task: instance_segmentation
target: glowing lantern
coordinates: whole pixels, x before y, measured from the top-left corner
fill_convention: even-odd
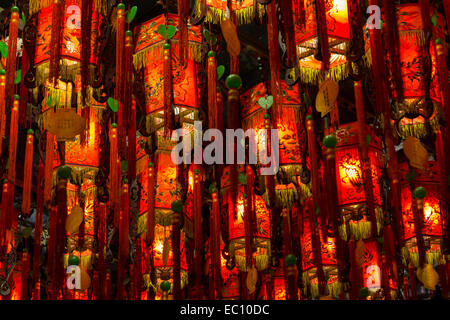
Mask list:
[[[299,142],[299,134],[296,121],[301,103],[299,97],[299,92],[297,87],[291,87],[282,82],[281,93],[279,104],[282,108],[281,114],[284,120],[278,123],[280,149],[279,154],[279,163],[281,167],[292,175],[299,174],[299,165],[301,165],[301,158]],[[265,125],[264,115],[267,113],[263,106],[270,104],[270,97],[267,96],[267,88],[265,83],[261,83],[241,95],[241,104],[243,107],[241,113],[242,119],[242,125],[244,130],[253,129],[257,131],[256,143],[257,147],[257,153],[259,156],[260,151],[266,149],[266,144],[264,131]]]
[[[143,77],[145,89],[145,99],[146,111],[149,116],[147,120],[147,130],[151,131],[159,128],[164,118],[165,96],[165,86],[171,86],[166,81],[163,71],[164,67],[163,47],[166,42],[162,35],[158,31],[158,26],[165,25],[165,21],[164,14],[151,20],[137,27],[135,31],[135,53],[133,59],[134,67],[139,70],[143,68]],[[192,120],[199,105],[198,94],[191,94],[198,91],[197,82],[197,73],[195,61],[199,62],[201,59],[201,46],[202,40],[200,31],[200,27],[191,26],[188,31],[189,55],[185,69],[179,60],[178,41],[179,37],[178,33],[172,34],[170,54],[171,58],[173,101],[175,115],[179,115],[183,119],[188,118]],[[168,14],[168,30],[174,30],[178,24],[178,16],[173,14]]]
[[[416,170],[417,174],[413,182],[413,185],[423,187],[426,191],[426,195],[423,199],[423,210],[421,228],[426,254],[426,263],[433,265],[439,264],[442,256],[441,249],[441,241],[444,235],[444,222],[446,213],[441,211],[441,199],[439,174],[440,170],[438,163],[433,161],[429,161],[426,170]],[[419,267],[419,252],[415,228],[414,209],[415,205],[412,203],[417,201],[412,194],[410,186],[408,182],[405,178],[409,171],[407,163],[403,163],[400,168],[402,177],[401,198],[404,235],[403,233],[404,247],[402,251],[405,262],[411,262],[415,267]]]
[[[369,238],[371,234],[371,221],[368,206],[368,201],[373,201],[378,231],[382,224],[383,214],[381,207],[380,182],[381,176],[381,169],[383,165],[381,143],[380,137],[376,136],[373,132],[370,127],[367,128],[370,141],[368,148],[368,152],[372,177],[373,193],[373,199],[368,199],[365,193],[363,169],[358,149],[359,145],[358,133],[356,124],[349,124],[338,129],[335,134],[338,142],[336,148],[335,156],[337,189],[338,195],[339,206],[343,223],[340,227],[340,234],[343,240],[349,240],[352,235],[356,240]]]
[[[326,19],[327,32],[330,57],[329,72],[329,78],[338,81],[346,77],[348,73],[348,69],[346,55],[347,46],[350,39],[350,33],[348,19],[347,0],[324,0]],[[318,46],[319,33],[317,24],[315,0],[292,0],[293,6],[298,6],[298,1],[304,1],[305,19],[305,24],[303,27],[298,21],[298,17],[294,16],[294,21],[297,21],[295,28],[296,45],[298,53],[300,74],[300,78],[302,82],[311,83],[317,83],[322,67],[322,62],[317,60],[314,56],[315,51]]]
[[[60,68],[60,73],[66,79],[74,79],[76,74],[80,72],[80,62],[82,58],[81,47],[82,38],[81,25],[82,10],[81,7],[81,0],[67,0],[64,4],[63,18],[61,30],[61,42],[58,46],[60,49],[60,57],[62,60],[62,65]],[[56,26],[52,26],[52,18],[54,5],[53,1],[39,0],[30,5],[30,13],[39,12],[34,63],[37,69],[36,72],[37,86],[47,80],[49,72],[49,63],[52,53],[50,49],[52,30]],[[99,40],[100,28],[103,18],[102,13],[106,5],[101,1],[94,1],[92,13],[91,36],[91,52],[89,62],[91,65],[97,64],[98,60],[96,56]]]
[[[239,182],[237,203],[233,204],[230,189],[231,185],[230,176],[230,167],[225,167],[221,180],[221,195],[223,205],[228,205],[229,232],[230,246],[230,255],[234,257],[241,271],[247,272],[249,269],[246,262],[247,256],[245,241],[246,234],[244,221],[246,212],[250,214],[250,210],[244,208],[247,204],[245,192],[245,185]],[[253,263],[259,271],[266,269],[269,265],[270,245],[270,239],[271,235],[270,226],[270,213],[262,197],[255,194],[253,203],[249,205],[253,207],[255,220],[253,225],[252,232],[253,243],[257,250],[253,254]],[[234,216],[232,206],[235,206],[236,215]]]
[[[308,211],[312,209],[312,206],[307,204],[308,210],[305,210],[305,215],[303,216],[300,236],[302,255],[302,263],[304,290],[305,296],[308,296],[306,289],[308,290],[312,298],[317,298],[319,295],[319,289],[318,264],[317,266],[318,257],[314,257],[314,248],[312,228],[310,218],[312,213]],[[336,297],[338,297],[341,291],[341,285],[338,280],[338,275],[336,255],[336,248],[334,239],[329,237],[325,239],[323,233],[321,232],[320,221],[317,230],[320,243],[320,258],[324,275],[325,275],[324,281],[326,281],[329,295]]]
[[[220,23],[227,18],[227,0],[196,0],[194,9],[197,19],[205,15],[205,21],[216,24]],[[251,23],[255,18],[262,19],[265,13],[265,9],[264,5],[257,3],[253,0],[231,0],[231,12],[236,15],[236,21],[238,25]],[[206,4],[206,8],[201,7]]]
[[[397,22],[399,37],[399,47],[400,75],[402,82],[402,96],[401,100],[394,84],[393,75],[391,74],[390,82],[395,102],[395,107],[393,114],[398,135],[402,138],[413,136],[421,139],[430,133],[429,127],[433,133],[439,128],[439,122],[441,111],[441,93],[437,68],[437,53],[432,41],[428,42],[423,22],[421,9],[419,4],[404,4],[396,6]],[[437,38],[444,39],[443,16],[433,10],[432,14],[436,15]],[[370,65],[372,60],[370,47],[369,32],[366,26],[366,60]],[[426,74],[428,53],[430,57],[430,74]],[[429,83],[429,101],[426,100],[428,81]],[[387,32],[386,27],[383,32]]]

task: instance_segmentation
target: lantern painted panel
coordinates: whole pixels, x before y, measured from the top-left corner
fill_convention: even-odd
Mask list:
[[[296,110],[301,104],[298,87],[287,86],[285,82],[281,82],[281,94],[279,104],[282,108],[280,112],[283,120],[278,122],[279,148],[279,161],[280,165],[298,164],[301,163],[301,158],[299,141],[296,118]],[[266,134],[270,134],[264,131],[264,118],[265,111],[259,103],[259,100],[267,98],[267,91],[264,83],[261,83],[241,95],[241,103],[243,107],[241,113],[243,119],[243,130],[253,129],[256,130],[256,142],[259,157],[260,150],[266,150]],[[262,162],[266,160],[258,159]]]
[[[348,15],[347,0],[324,0],[326,16],[327,31],[329,39],[330,61],[330,76],[336,80],[340,80],[344,78],[346,73],[345,69],[347,61],[345,54],[347,43],[350,38],[350,33],[348,19]],[[295,36],[299,59],[300,77],[304,82],[315,83],[322,67],[322,63],[314,58],[315,50],[317,47],[318,35],[316,15],[315,4],[314,0],[292,0],[293,6],[298,6],[297,1],[303,1],[305,10],[305,26],[296,23],[295,29]],[[299,20],[294,15],[294,21]]]
[[[365,195],[363,174],[362,169],[362,165],[359,154],[359,145],[357,129],[356,125],[351,124],[344,128],[337,130],[336,135],[338,141],[338,145],[336,149],[336,171],[339,205],[348,205],[363,202],[367,200]],[[372,180],[374,201],[377,205],[381,205],[380,187],[379,183],[381,176],[381,169],[383,164],[380,138],[376,136],[372,133],[370,136],[369,157],[372,175]]]
[[[157,183],[156,190],[155,207],[163,209],[171,209],[171,203],[177,199],[175,192],[177,187],[177,174],[176,165],[172,162],[170,153],[164,153],[166,152],[158,154],[158,162]]]
[[[440,187],[438,173],[439,175],[439,167],[437,162],[430,162],[426,171],[417,170],[418,175],[414,183],[418,186],[422,186],[426,189],[427,194],[423,202],[423,209],[422,232],[424,236],[443,237],[443,225],[441,207],[440,208],[441,196]],[[401,193],[401,199],[403,220],[404,232],[404,239],[407,240],[415,237],[414,220],[412,201],[416,201],[412,198],[410,188],[406,181],[403,179]],[[407,164],[402,164],[401,171],[401,176],[404,178],[408,170]]]
[[[364,244],[365,249],[364,250],[362,270],[363,270],[363,275],[364,287],[371,289],[377,289],[381,288],[381,270],[379,264],[379,260],[377,248],[377,245],[375,241],[369,241]]]
[[[155,226],[155,239],[153,245],[155,251],[154,260],[154,268],[171,268],[174,264],[173,257],[172,240],[171,236],[172,226],[164,226],[157,224]],[[181,256],[180,261],[181,269],[186,271],[187,267],[185,254],[186,255],[184,243],[184,233],[181,233],[180,248]]]
[[[61,58],[77,61],[81,61],[81,1],[77,0],[66,0],[65,4],[64,23],[62,33]],[[52,18],[53,4],[52,4],[40,10],[39,14],[39,18],[35,56],[35,64],[38,65],[50,59],[50,44],[52,25]],[[91,37],[91,52],[90,63],[95,64],[97,61],[95,54],[95,48],[97,48],[100,30],[100,25],[103,19],[101,15],[94,8],[92,16]]]
[[[304,271],[311,269],[316,267],[314,260],[312,238],[311,227],[310,223],[309,218],[304,217],[303,222],[303,231],[300,238],[302,246],[302,267]],[[334,238],[327,237],[327,241],[324,240],[321,230],[321,225],[319,220],[319,224],[318,228],[320,235],[322,265],[327,266],[331,266],[336,265],[337,261],[336,254],[336,247]]]
[[[162,110],[164,106],[164,78],[163,74],[164,62],[162,46],[165,42],[164,38],[157,32],[158,25],[165,25],[164,15],[161,15],[141,25],[135,29],[136,36],[135,47],[134,64],[136,68],[144,67],[144,73],[146,105],[146,110],[147,114]],[[198,95],[192,93],[197,92],[197,75],[194,60],[198,62],[201,56],[200,51],[202,40],[200,27],[195,26],[191,26],[188,31],[189,47],[189,57],[186,68],[182,66],[178,58],[179,50],[178,40],[179,36],[178,31],[171,41],[172,75],[174,104],[179,107],[192,108],[198,108],[199,104]],[[178,21],[178,16],[173,14],[169,14],[168,25],[170,26],[177,27]]]

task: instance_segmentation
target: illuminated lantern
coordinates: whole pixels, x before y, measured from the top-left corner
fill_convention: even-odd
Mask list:
[[[326,21],[320,23],[326,23],[326,30],[328,37],[328,45],[330,60],[328,70],[328,77],[336,81],[344,79],[348,73],[348,68],[346,56],[346,52],[350,36],[350,32],[348,20],[347,0],[322,0],[325,8]],[[311,0],[292,0],[293,8],[301,5],[297,1],[304,1],[305,24],[300,23],[298,17],[294,14],[295,28],[295,41],[297,48],[297,54],[299,61],[300,78],[302,82],[316,84],[322,69],[322,62],[316,59],[314,55],[318,45],[319,33],[317,19],[321,19],[316,14],[316,1]]]
[[[300,101],[298,87],[291,87],[282,82],[281,85],[281,99],[279,103],[281,110],[282,121],[278,123],[280,151],[279,152],[279,164],[284,171],[289,173],[289,176],[299,175],[300,166],[302,161],[301,157],[299,141],[299,134],[296,121],[301,103]],[[242,126],[244,130],[253,129],[256,131],[256,138],[257,154],[259,155],[261,151],[266,149],[265,132],[265,120],[264,116],[267,112],[264,108],[268,103],[271,107],[270,101],[274,101],[267,94],[267,87],[265,83],[261,83],[241,95],[241,101],[242,109],[241,113],[242,121]]]
[[[444,222],[447,218],[447,213],[441,211],[441,201],[440,182],[439,178],[440,172],[440,168],[438,163],[433,161],[429,161],[425,170],[416,170],[416,176],[413,182],[414,187],[411,191],[411,186],[406,179],[409,172],[408,163],[403,163],[400,168],[401,184],[401,199],[404,235],[403,233],[404,247],[402,250],[403,258],[406,266],[410,263],[416,267],[419,267],[419,249],[415,226],[414,212],[413,211],[417,201],[413,191],[415,187],[423,187],[426,191],[426,195],[422,202],[423,206],[423,212],[419,211],[422,220],[421,229],[424,245],[425,255],[425,263],[432,265],[438,265],[442,257],[441,246],[441,242],[444,235]]]
[[[393,75],[389,78],[395,104],[393,115],[397,134],[403,139],[409,136],[413,136],[420,139],[426,136],[432,132],[436,132],[439,127],[439,121],[442,111],[442,98],[437,67],[437,53],[432,41],[427,38],[422,17],[421,9],[419,4],[403,4],[396,6],[398,31],[399,35],[399,57],[400,69],[399,74],[402,84],[402,98],[398,93],[394,84]],[[445,39],[443,27],[443,15],[433,10],[431,14],[436,16],[437,38]],[[366,26],[366,60],[370,65],[372,61],[368,30]],[[430,74],[426,73],[428,58],[430,66]],[[429,100],[426,99],[428,90],[426,85],[429,85]],[[383,32],[388,32],[384,27]]]
[[[324,279],[328,291],[328,295],[338,298],[341,292],[341,285],[338,279],[338,275],[335,240],[327,236],[325,238],[320,225],[320,221],[318,221],[319,225],[315,228],[317,239],[320,245],[319,252],[315,252],[314,245],[314,237],[311,222],[312,213],[311,198],[305,204],[305,209],[301,225],[300,243],[301,243],[304,295],[316,298],[320,296],[319,287],[319,277],[318,272],[320,272],[318,263],[320,264],[324,274]],[[321,255],[319,257],[314,255]]]
[[[147,124],[147,130],[151,131],[155,131],[160,127],[164,117],[165,97],[164,99],[165,86],[171,85],[166,83],[163,71],[164,67],[163,47],[166,42],[162,35],[157,32],[158,26],[165,25],[165,20],[164,15],[155,18],[137,27],[135,31],[135,53],[133,59],[134,67],[139,70],[143,67],[143,77],[145,89],[145,101],[146,111],[148,115]],[[175,115],[179,115],[184,118],[188,118],[193,119],[196,110],[199,106],[198,94],[191,94],[198,91],[197,82],[197,71],[195,62],[201,61],[201,46],[202,40],[200,31],[200,27],[191,26],[188,31],[189,55],[185,69],[178,58],[178,33],[175,33],[171,39],[171,46],[170,53],[171,57],[173,101],[175,107],[174,111]],[[175,28],[178,24],[178,16],[173,14],[168,14],[168,28]]]
[[[74,80],[75,76],[80,73],[82,54],[81,50],[82,36],[81,19],[82,21],[82,0],[66,0],[64,4],[60,35],[60,43],[56,43],[52,45],[60,49],[59,56],[62,61],[59,73],[66,79],[70,79]],[[48,79],[49,73],[49,62],[54,54],[51,50],[51,46],[52,31],[56,26],[52,24],[53,9],[55,5],[53,1],[41,0],[35,1],[30,5],[30,14],[38,12],[38,21],[34,63],[36,70],[37,87]],[[104,18],[102,15],[105,9],[106,1],[94,1],[92,13],[91,33],[91,51],[89,59],[89,64],[94,65],[98,63],[98,59],[96,55],[99,42],[100,26]]]
[[[378,233],[382,225],[383,215],[381,207],[380,180],[381,178],[381,169],[383,165],[381,142],[380,137],[376,136],[371,128],[367,126],[368,138],[370,141],[368,148],[368,153],[372,178],[373,192],[373,199],[368,199],[365,193],[364,183],[363,166],[360,160],[359,149],[359,142],[357,124],[353,123],[342,126],[335,133],[337,140],[335,155],[338,202],[343,224],[340,227],[340,234],[342,239],[349,240],[353,236],[355,240],[366,239],[371,236],[371,219],[368,207],[369,202],[373,201],[377,224]]]
[[[147,232],[148,224],[148,207],[150,198],[154,197],[154,222],[153,226],[154,237],[151,250],[153,250],[153,267],[155,268],[158,281],[153,284],[158,290],[156,299],[161,299],[165,296],[165,292],[159,287],[165,280],[172,284],[167,294],[172,294],[173,286],[173,274],[174,260],[172,242],[172,217],[173,213],[171,205],[176,199],[180,191],[180,187],[177,181],[177,170],[176,165],[172,162],[170,153],[174,143],[168,142],[161,137],[158,151],[155,156],[153,167],[148,166],[148,156],[144,154],[143,148],[145,143],[143,137],[139,137],[137,145],[137,168],[138,182],[141,188],[141,196],[139,200],[139,214],[138,229],[138,233]],[[184,288],[187,283],[187,270],[185,246],[185,232],[181,231],[180,248],[181,288]],[[154,195],[150,195],[147,179],[151,168],[156,176]]]
[[[240,270],[244,272],[248,271],[246,246],[245,240],[246,236],[245,224],[244,222],[246,213],[250,214],[250,210],[245,208],[247,205],[245,187],[240,181],[238,189],[237,203],[233,204],[230,190],[231,186],[230,177],[230,167],[225,167],[221,180],[221,191],[222,205],[228,207],[229,234],[230,244],[229,252],[231,256],[235,258],[236,263]],[[270,226],[270,213],[264,200],[261,196],[254,194],[254,201],[249,205],[253,207],[255,220],[251,230],[253,243],[256,248],[256,252],[253,252],[252,258],[252,262],[258,271],[264,270],[269,266],[270,244],[270,239],[271,235]],[[233,214],[233,206],[235,206],[236,217]],[[241,165],[240,172],[242,178],[243,169]]]
[[[227,0],[196,0],[195,6],[194,8],[196,17],[200,18],[204,16],[206,22],[210,22],[216,24],[220,23],[227,18]],[[265,9],[264,5],[257,3],[253,0],[231,0],[231,11],[236,17],[236,21],[238,25],[251,23],[255,18],[262,19],[265,13]]]

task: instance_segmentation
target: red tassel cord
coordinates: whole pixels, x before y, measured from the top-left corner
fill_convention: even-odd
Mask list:
[[[27,135],[25,155],[24,170],[23,194],[22,209],[22,213],[26,215],[30,213],[31,194],[32,182],[33,156],[33,145],[34,137],[33,139],[34,133],[30,128]]]
[[[286,47],[287,65],[291,67],[295,65],[296,59],[297,58],[295,40],[295,32],[293,32],[294,28],[294,18],[292,5],[292,1],[280,1],[279,4],[284,23],[283,24],[283,31]]]
[[[173,120],[174,122],[173,115],[174,117],[173,108],[173,94],[172,71],[172,65],[171,48],[170,43],[166,43],[163,50],[164,54],[163,76],[164,78],[164,135],[170,135],[173,128]]]
[[[104,288],[106,281],[106,269],[105,256],[105,252],[107,233],[106,218],[107,220],[107,205],[104,203],[99,203],[97,210],[98,210],[98,232],[99,254],[98,263],[99,267],[100,277],[100,288]],[[104,298],[104,294],[103,290],[99,290],[99,300],[102,300]]]
[[[447,32],[450,32],[450,1],[448,0],[444,0],[443,2],[445,14],[447,27]]]
[[[387,31],[383,34],[386,36],[387,51],[388,49],[390,64],[390,69],[393,83],[395,91],[399,100],[402,100],[404,95],[403,92],[403,82],[400,67],[399,36],[397,22],[397,18],[395,4],[392,0],[383,0],[383,7],[385,14],[385,20],[383,25],[383,29]],[[376,53],[372,52],[372,56]]]
[[[6,224],[7,214],[8,196],[9,186],[8,181],[6,178],[3,183],[2,194],[2,203],[1,205],[2,209],[0,213],[0,257],[3,257],[6,253]]]
[[[117,124],[113,123],[110,129],[110,195],[111,207],[113,210],[114,216],[118,218],[118,212],[120,209],[120,202],[119,198],[120,186],[120,173],[119,168],[120,162],[118,152],[118,133]],[[116,219],[114,223],[117,228],[118,226]]]
[[[81,115],[84,120],[85,120],[86,126],[85,128],[80,135],[80,142],[83,147],[85,147],[87,144],[89,140],[90,122],[90,113],[91,109],[89,106],[85,106],[85,107],[81,109]]]
[[[356,260],[356,242],[352,236],[352,238],[349,242],[350,263],[351,269],[351,276],[350,280],[351,282],[351,286],[350,299],[353,300],[358,300],[360,295],[359,296],[360,290],[363,286],[362,272],[361,267]]]
[[[369,29],[370,39],[370,45],[372,57],[372,71],[374,79],[376,98],[377,112],[384,114],[384,133],[386,148],[388,152],[389,163],[388,170],[389,179],[391,184],[392,196],[391,206],[393,209],[395,224],[395,231],[397,243],[401,244],[402,226],[402,216],[400,196],[400,188],[398,174],[398,164],[392,127],[390,122],[392,118],[392,113],[389,102],[387,98],[389,95],[387,85],[385,81],[387,78],[384,72],[384,55],[383,42],[381,36],[381,30],[375,29]],[[371,0],[369,4],[372,5],[378,5],[378,1],[374,0]]]
[[[417,293],[417,289],[416,274],[414,266],[410,265],[408,269],[409,273],[409,280],[411,292],[411,299],[413,300],[417,300],[418,298]]]
[[[312,246],[313,256],[314,263],[317,268],[317,275],[319,287],[319,294],[324,295],[326,286],[325,275],[323,269],[322,251],[320,239],[320,232],[317,218],[315,214],[315,205],[313,199],[309,199],[304,208],[304,214],[308,221],[309,226],[311,233]]]
[[[417,244],[419,257],[419,268],[421,268],[425,265],[426,261],[426,253],[425,246],[422,229],[423,223],[424,212],[423,211],[423,199],[416,199],[416,201],[413,201],[412,205],[414,220],[414,227]],[[413,196],[413,191],[411,188],[411,196]]]
[[[124,123],[125,127],[129,129],[130,124],[131,120],[131,111],[133,103],[132,95],[133,73],[133,58],[134,48],[133,39],[133,35],[132,31],[125,31],[125,44],[124,59],[125,59],[123,68],[124,80],[123,89],[124,111]]]
[[[124,299],[124,279],[126,268],[126,262],[128,258],[129,254],[129,201],[128,184],[127,182],[122,185],[122,210],[120,211],[119,232],[119,246],[118,269],[118,276],[117,281],[118,285],[117,294],[117,299],[121,300]]]
[[[16,165],[17,150],[19,111],[19,102],[20,98],[16,95],[14,99],[13,107],[11,112],[10,127],[9,153],[8,164],[8,176],[9,190],[8,195],[6,227],[11,229],[13,220],[13,205],[15,189]]]
[[[52,181],[53,171],[53,164],[55,141],[55,136],[51,133],[47,131],[46,138],[46,145],[45,166],[44,189],[44,203],[49,203],[51,200],[51,195],[53,180]]]
[[[328,32],[326,16],[325,4],[325,0],[318,0],[314,2],[316,3],[317,31],[319,36],[320,52],[322,64],[322,69],[325,74],[329,70],[330,58],[329,45]]]
[[[47,264],[48,276],[50,283],[49,290],[53,289],[53,283],[55,280],[55,255],[57,238],[57,208],[52,206],[49,221],[50,219],[49,226],[49,237],[47,247]],[[55,299],[50,290],[50,299]]]
[[[44,197],[42,185],[42,181],[44,180],[44,174],[45,170],[44,165],[41,160],[39,163],[38,175],[37,196],[36,210],[35,227],[35,233],[33,251],[33,284],[37,284],[40,278],[39,273],[41,250],[40,243],[42,230],[42,226],[44,207]]]
[[[23,255],[22,259],[21,282],[21,293],[20,300],[27,300],[28,298],[28,280],[30,268],[30,260],[28,252],[24,252]]]
[[[182,213],[173,211],[172,214],[172,235],[173,261],[173,291],[174,299],[177,300],[181,299],[181,252],[180,248],[181,236],[180,230],[181,224],[181,217]],[[183,188],[184,176],[184,171],[183,164],[179,164],[176,168],[177,180],[176,184],[179,188]],[[181,189],[181,195],[183,192]]]
[[[336,248],[336,254],[338,270],[340,276],[344,276],[344,251],[345,249],[344,244],[339,232],[339,226],[341,221],[340,216],[339,207],[335,204],[338,204],[337,192],[336,173],[335,148],[327,148],[326,153],[326,165],[325,163],[326,173],[325,177],[326,184],[327,204],[327,208],[328,216],[331,222],[332,222],[333,232],[335,236]]]
[[[123,95],[125,82],[124,79],[124,67],[125,61],[124,57],[125,51],[125,4],[119,4],[117,8],[117,22],[116,45],[116,75],[115,80],[116,84],[115,91],[115,95],[118,102],[117,122],[118,128],[117,132],[118,136],[118,144],[119,152],[123,152],[125,149],[125,141],[126,131],[125,127],[126,117],[124,110],[124,99]]]
[[[33,300],[40,300],[40,288],[41,286],[39,281],[35,284],[33,294]]]
[[[12,9],[9,28],[8,52],[6,66],[6,79],[5,96],[7,108],[11,106],[13,102],[14,89],[15,83],[16,68],[17,52],[18,28],[19,20],[19,8],[14,6]]]
[[[280,66],[281,60],[279,51],[278,32],[278,25],[276,7],[276,1],[272,1],[267,5],[267,9],[268,23],[267,22],[268,42],[269,56],[270,72],[271,82],[270,83],[271,93],[273,97],[273,105],[271,109],[274,123],[273,124],[274,127],[277,127],[277,123],[281,120],[281,110],[278,110],[279,107],[278,100],[279,95],[278,94],[280,86]]]
[[[6,109],[5,98],[6,74],[6,70],[0,70],[0,156],[2,156],[3,142],[3,138],[5,137],[6,117],[5,113]]]
[[[442,294],[444,298],[447,298],[448,296],[448,284],[449,286],[447,275],[447,267],[446,263],[440,263],[439,266],[439,276],[442,290]]]
[[[203,246],[202,216],[202,191],[200,169],[199,171],[200,166],[195,164],[194,175],[193,199],[194,205],[194,238],[195,254],[194,258],[195,264],[195,286],[198,291],[198,298],[202,298],[202,292],[201,288],[202,286],[201,275],[203,272],[202,258]]]
[[[220,116],[218,113],[217,100],[217,65],[213,50],[208,53],[209,56],[208,59],[207,78],[208,76],[208,122],[209,128],[214,128],[218,129],[218,120]]]
[[[178,8],[178,15],[179,21],[178,20],[179,43],[179,58],[181,66],[187,66],[188,52],[189,47],[188,38],[188,29],[189,7],[189,0],[177,0]]]
[[[156,182],[157,162],[155,163],[149,162],[148,167],[148,180],[147,178],[148,186],[148,196],[147,219],[147,235],[146,240],[148,247],[152,247],[154,239],[155,217],[155,198],[156,187],[155,189]],[[157,161],[157,157],[154,157],[154,160]]]
[[[81,5],[81,70],[81,88],[82,102],[83,106],[87,107],[86,98],[87,92],[87,88],[89,84],[89,68],[91,52],[91,37],[92,23],[93,5],[93,1],[87,0],[82,0]]]
[[[59,179],[56,190],[57,209],[56,211],[57,215],[55,254],[55,263],[54,267],[55,273],[55,280],[53,283],[55,291],[56,292],[64,282],[66,272],[64,268],[64,261],[63,259],[65,250],[66,240],[66,232],[65,227],[67,215],[67,185],[68,179],[59,177]]]
[[[106,280],[104,288],[105,293],[104,294],[104,300],[110,300],[111,296],[111,276],[110,272],[107,272],[106,276]]]
[[[22,69],[21,75],[20,92],[19,90],[20,95],[19,116],[19,122],[22,127],[26,127],[28,108],[28,93],[29,89],[25,86],[25,81],[24,81],[27,70],[28,71],[30,63],[27,50],[23,49],[22,52],[21,71]]]
[[[128,132],[128,180],[133,182],[136,178],[136,101],[133,99],[131,108],[129,125]]]
[[[213,279],[213,286],[215,290],[213,290],[214,294],[213,297],[214,299],[221,296],[220,292],[221,286],[221,277],[220,270],[221,272],[220,257],[220,206],[217,189],[212,194],[212,208],[210,213],[211,227],[211,232],[210,230],[211,238],[211,267]]]
[[[385,298],[385,300],[391,300],[391,290],[389,284],[389,280],[388,265],[385,254],[382,254],[381,260],[382,272],[382,281]]]
[[[49,80],[56,86],[59,77],[60,65],[61,50],[62,42],[62,28],[63,28],[65,13],[64,15],[65,5],[65,0],[53,0],[51,32],[50,51]]]
[[[294,23],[299,26],[303,29],[305,25],[305,14],[304,1],[302,0],[294,0],[293,3],[294,7],[293,10],[295,14],[294,15]]]
[[[359,145],[359,154],[364,183],[364,189],[368,207],[368,213],[371,224],[371,232],[372,236],[376,236],[378,234],[377,229],[377,219],[375,209],[375,204],[373,190],[374,190],[372,177],[372,173],[368,151],[367,137],[364,102],[362,89],[360,80],[353,83],[355,96],[358,127]]]

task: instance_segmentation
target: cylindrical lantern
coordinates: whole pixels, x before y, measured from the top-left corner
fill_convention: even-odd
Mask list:
[[[139,70],[144,68],[145,98],[146,113],[150,114],[147,119],[147,130],[152,131],[158,130],[164,118],[165,94],[165,86],[170,85],[163,75],[164,63],[164,52],[163,47],[167,40],[158,32],[158,28],[165,27],[165,20],[164,15],[155,18],[137,27],[135,31],[135,53],[133,59],[134,67]],[[179,35],[176,31],[176,27],[178,23],[178,16],[173,14],[169,14],[167,24],[167,34],[172,35],[170,52],[172,75],[172,92],[174,108],[174,114],[184,118],[189,118],[193,119],[192,114],[199,106],[198,94],[192,94],[198,92],[196,62],[201,61],[201,45],[202,41],[200,27],[191,26],[188,31],[189,54],[186,67],[183,66],[179,59],[178,43]]]
[[[372,177],[373,193],[373,199],[368,199],[365,193],[364,185],[363,164],[361,161],[359,153],[359,142],[357,124],[353,123],[341,127],[334,133],[337,139],[337,143],[335,155],[337,191],[338,195],[339,206],[343,223],[340,227],[340,235],[344,240],[348,240],[353,236],[356,240],[368,238],[375,235],[371,234],[371,222],[370,213],[368,209],[368,202],[373,201],[377,224],[377,229],[379,233],[383,220],[383,213],[381,207],[381,199],[380,188],[381,170],[383,166],[381,143],[380,137],[376,136],[371,128],[367,127],[368,152]]]
[[[237,265],[241,271],[246,272],[251,268],[246,264],[247,256],[245,240],[246,236],[245,219],[245,214],[250,214],[251,210],[245,210],[246,200],[246,186],[241,182],[244,180],[243,175],[245,176],[244,169],[241,165],[239,176],[241,177],[238,189],[237,203],[233,203],[230,189],[231,185],[230,178],[230,167],[226,166],[221,179],[221,204],[227,206],[228,210],[230,245],[230,254],[235,257]],[[264,270],[269,266],[270,244],[270,239],[271,235],[270,226],[270,213],[265,203],[264,199],[260,196],[255,194],[252,202],[249,206],[253,207],[254,212],[256,232],[252,232],[253,244],[257,251],[252,253],[253,257],[252,264],[260,271]],[[233,206],[235,206],[236,215],[233,214]]]
[[[350,36],[350,31],[348,17],[347,0],[323,0],[326,22],[322,20],[316,9],[316,3],[319,1],[307,0],[292,0],[293,7],[299,6],[299,1],[303,1],[304,5],[305,19],[305,25],[301,23],[297,16],[294,15],[294,21],[296,21],[295,34],[297,50],[297,54],[299,61],[299,75],[302,82],[316,84],[319,79],[319,75],[322,69],[322,61],[317,60],[315,56],[316,50],[318,48],[320,31],[317,23],[326,25],[326,30],[328,37],[328,45],[330,60],[328,68],[328,77],[336,81],[344,79],[349,73],[346,56],[346,52]]]
[[[426,254],[426,263],[433,265],[439,264],[442,256],[441,247],[441,242],[444,235],[444,223],[447,218],[447,213],[441,211],[441,198],[439,174],[440,170],[438,162],[433,161],[429,161],[425,170],[414,170],[416,177],[412,182],[415,187],[423,187],[426,191],[426,195],[423,199],[423,212],[421,215],[421,228]],[[403,233],[404,246],[402,252],[405,265],[412,263],[415,267],[419,267],[419,254],[416,234],[414,214],[413,212],[416,200],[409,184],[407,177],[411,176],[407,163],[403,163],[400,168],[401,184],[401,196],[403,223],[404,235]]]
[[[400,97],[394,84],[393,75],[389,78],[395,104],[393,115],[397,134],[403,139],[409,136],[413,136],[420,139],[438,130],[442,111],[442,98],[437,67],[437,57],[436,48],[432,40],[427,37],[422,16],[420,4],[402,4],[396,6],[397,22],[397,28],[399,35],[398,47],[400,66],[399,76],[402,81],[402,97]],[[365,33],[366,43],[366,61],[371,65],[371,54],[369,36],[369,32],[366,25]],[[433,9],[430,14],[435,15],[437,26],[443,26],[443,15]],[[438,38],[445,39],[444,29],[438,28],[439,34]],[[388,31],[383,28],[384,33]],[[429,66],[429,73],[426,72]]]
[[[64,3],[63,14],[60,31],[61,33],[60,42],[56,47],[60,48],[59,56],[62,61],[60,68],[59,73],[65,79],[70,79],[74,80],[75,76],[80,73],[82,55],[81,51],[82,33],[81,23],[82,19],[82,0],[66,0]],[[36,73],[37,87],[48,79],[49,71],[49,63],[53,54],[50,49],[50,45],[53,29],[58,27],[52,25],[53,10],[55,5],[53,1],[42,0],[38,1],[34,1],[30,8],[30,13],[38,12],[38,20],[34,64],[36,68]],[[91,51],[89,61],[91,65],[98,64],[97,52],[100,35],[100,26],[104,18],[102,14],[106,5],[101,1],[94,1],[92,13],[91,28]]]

